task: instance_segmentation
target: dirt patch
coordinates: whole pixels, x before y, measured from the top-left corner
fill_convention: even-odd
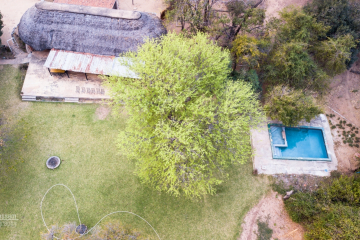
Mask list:
[[[26,11],[29,8],[35,4],[39,0],[17,0],[13,1],[1,1],[1,12],[3,16],[4,27],[3,30],[3,35],[1,36],[2,44],[7,44],[6,41],[11,38],[11,32],[13,29],[19,22],[22,16]]]
[[[274,183],[281,186],[285,189],[293,189],[296,191],[307,192],[311,192],[315,190],[317,190],[318,186],[326,179],[328,179],[328,177],[322,177],[303,174],[304,175],[284,174],[275,174],[277,175],[273,175],[274,181]]]
[[[282,10],[286,7],[292,6],[297,7],[301,7],[305,5],[307,5],[305,4],[311,1],[309,0],[266,0],[265,4],[266,6],[266,21],[273,17],[277,17],[279,16],[278,12]]]
[[[101,105],[102,106],[100,106],[96,109],[95,114],[97,118],[97,119],[101,120],[105,120],[111,111],[111,108],[110,107]]]
[[[300,225],[292,221],[287,213],[285,209],[283,199],[282,201],[282,196],[273,191],[265,197],[253,208],[249,211],[245,217],[244,222],[242,225],[243,230],[239,240],[252,240],[257,239],[257,233],[258,229],[257,222],[258,220],[265,221],[268,217],[268,225],[273,231],[272,239],[287,240],[300,240],[304,239],[304,228]]]
[[[335,77],[332,81],[331,86],[331,90],[327,98],[327,106],[325,110],[328,115],[333,114],[336,116],[330,119],[336,125],[340,120],[344,120],[348,123],[360,129],[360,74],[355,73],[360,71],[360,60],[353,65],[351,69]],[[336,129],[332,129],[332,133],[335,146],[335,151],[338,161],[338,170],[344,173],[348,173],[353,171],[360,166],[353,156],[360,151],[360,149],[356,147],[352,147],[343,143],[342,129],[334,128]],[[347,131],[350,129],[343,129]],[[356,134],[358,138],[360,135]]]

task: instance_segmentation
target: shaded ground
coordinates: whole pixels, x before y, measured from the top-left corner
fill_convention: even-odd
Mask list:
[[[266,20],[267,20],[272,17],[279,17],[278,12],[289,6],[300,7],[304,6],[306,3],[310,1],[311,0],[265,0],[266,10]]]
[[[305,238],[303,238],[304,230],[302,226],[296,223],[292,222],[284,207],[282,196],[273,191],[271,191],[268,195],[261,200],[257,205],[248,212],[246,216],[242,225],[243,231],[239,239],[237,240],[253,240],[257,239],[258,228],[257,221],[259,220],[264,221],[268,218],[268,226],[273,230],[272,239],[287,240],[301,240]]]
[[[334,124],[338,124],[340,120],[344,120],[348,123],[360,129],[360,75],[352,72],[356,72],[360,73],[360,61],[357,61],[352,67],[351,69],[335,77],[331,85],[331,91],[327,99],[327,105],[333,109],[327,108],[326,111],[328,115],[332,114],[336,115],[331,120]],[[350,144],[344,144],[341,134],[342,131],[337,128],[332,130],[333,137],[335,145],[335,151],[339,162],[338,170],[346,173],[351,172],[359,167],[358,162],[355,161],[354,154],[360,152],[360,148],[348,146]],[[360,137],[360,134],[355,134],[359,137]],[[348,127],[345,131],[349,131]]]

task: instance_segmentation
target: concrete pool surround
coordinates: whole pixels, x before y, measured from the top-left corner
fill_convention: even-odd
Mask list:
[[[280,158],[273,158],[272,144],[269,131],[268,124],[277,124],[283,126],[281,122],[273,121],[264,122],[257,127],[258,128],[251,129],[251,142],[253,151],[253,168],[260,174],[266,174],[270,175],[277,174],[306,174],[318,176],[330,176],[330,172],[336,170],[338,164],[334,149],[334,142],[331,134],[331,130],[327,119],[325,115],[321,114],[313,119],[309,122],[303,121],[296,127],[306,128],[321,129],[326,147],[326,151],[329,159],[297,159],[295,160],[288,157],[279,159]],[[286,135],[282,144],[284,146],[290,144],[289,140]]]

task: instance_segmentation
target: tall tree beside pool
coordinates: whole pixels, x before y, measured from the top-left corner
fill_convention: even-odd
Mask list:
[[[130,159],[135,159],[137,164],[137,174],[143,182],[152,186],[156,189],[176,196],[199,197],[216,192],[216,186],[222,183],[228,176],[226,169],[231,165],[237,163],[245,163],[251,154],[250,138],[249,133],[250,127],[257,125],[263,118],[259,103],[249,84],[241,81],[229,81],[228,76],[231,71],[229,51],[223,50],[203,34],[199,33],[191,39],[171,33],[158,40],[149,40],[139,48],[138,52],[128,52],[125,57],[131,60],[123,62],[140,77],[137,80],[113,76],[108,78],[116,111],[124,103],[129,116],[127,128],[119,134],[118,143],[121,153],[126,155]]]
[[[316,104],[315,99],[310,95],[305,94],[302,90],[295,90],[288,87],[279,85],[274,87],[266,96],[266,103],[264,109],[268,117],[272,119],[281,121],[284,125],[289,126],[293,126],[297,125],[300,121],[305,119],[308,123],[313,118],[323,112],[320,106]]]

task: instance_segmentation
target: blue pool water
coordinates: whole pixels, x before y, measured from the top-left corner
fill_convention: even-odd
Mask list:
[[[299,158],[323,158],[327,159],[328,157],[322,130],[321,129],[301,128],[293,128],[285,127],[285,132],[287,143],[287,147],[279,147],[273,146],[273,153],[274,157],[287,158],[292,158],[290,159]],[[278,138],[274,133],[274,138],[276,139]]]

